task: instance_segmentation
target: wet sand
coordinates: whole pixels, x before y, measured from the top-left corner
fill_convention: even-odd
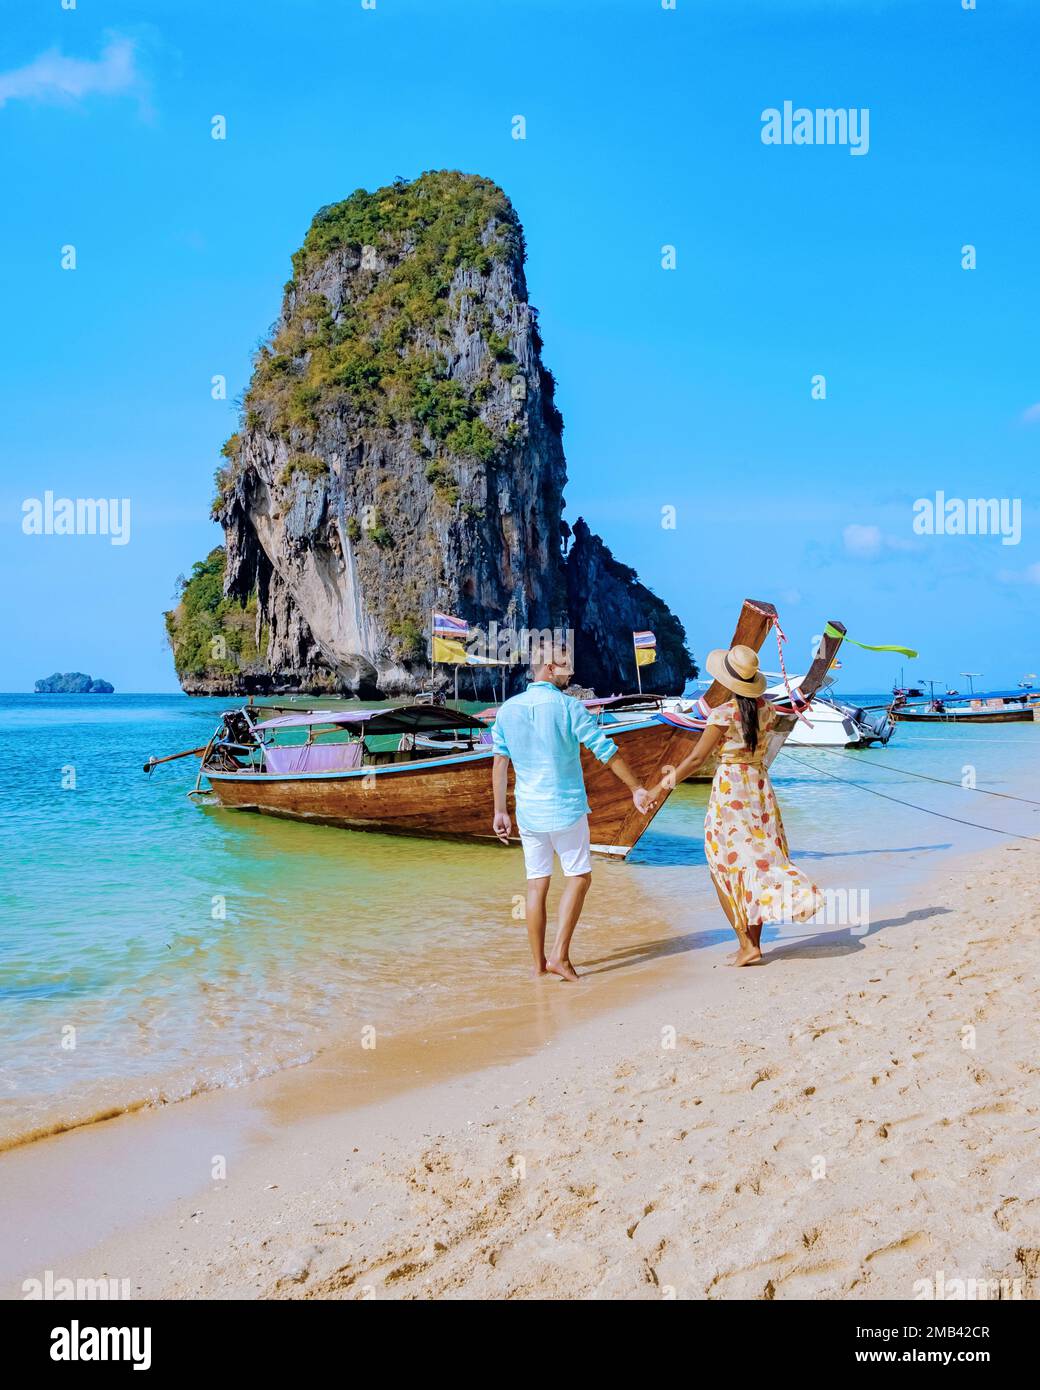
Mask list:
[[[583,985],[516,980],[513,1006],[496,999],[493,1029],[473,1015],[417,1035],[378,1040],[366,1064],[382,1099],[358,1107],[357,1065],[331,1051],[312,1064],[245,1087],[88,1127],[0,1155],[4,1234],[0,1292],[21,1298],[24,1277],[125,1278],[130,1297],[911,1298],[938,1278],[983,1280],[992,1295],[1035,1297],[1040,1251],[1037,943],[1040,855],[1023,843],[954,862],[874,915],[868,932],[812,925],[766,933],[768,964],[741,972],[724,966],[728,946],[714,916],[671,936],[645,924],[628,947],[584,945],[593,974]]]

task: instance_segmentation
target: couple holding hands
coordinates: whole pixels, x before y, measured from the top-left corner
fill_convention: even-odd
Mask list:
[[[629,787],[636,809],[646,815],[664,793],[717,753],[718,760],[705,820],[704,850],[721,907],[737,937],[738,948],[729,963],[742,967],[760,962],[762,922],[788,916],[797,922],[809,919],[824,903],[818,886],[791,864],[782,820],[764,761],[768,733],[777,717],[772,706],[761,698],[766,682],[753,649],[739,646],[710,652],[704,664],[711,675],[733,693],[733,698],[712,710],[703,733],[672,775],[649,790],[643,787],[581,701],[562,693],[574,676],[567,653],[545,647],[534,655],[528,689],[502,703],[493,728],[494,834],[508,842],[512,824],[506,808],[509,764],[513,763],[518,829],[524,851],[527,880],[526,920],[536,976],[551,974],[572,982],[579,978],[570,959],[570,946],[592,878],[587,801],[579,756],[582,744]],[[549,956],[545,954],[546,903],[555,855],[567,880],[559,905],[557,934]]]

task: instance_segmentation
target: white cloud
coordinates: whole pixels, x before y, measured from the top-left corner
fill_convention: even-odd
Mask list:
[[[1022,570],[1013,570],[1003,569],[998,572],[998,579],[1003,583],[1019,583],[1040,585],[1040,562],[1031,565]]]
[[[96,61],[66,57],[57,48],[48,50],[23,67],[0,73],[0,106],[15,100],[29,100],[55,103],[74,102],[93,94],[113,95],[141,93],[143,83],[136,64],[136,47],[132,39],[112,35]]]
[[[919,554],[922,548],[921,543],[913,539],[884,531],[877,525],[849,524],[842,530],[844,553],[860,560],[874,560],[884,553],[906,556]]]
[[[1030,406],[1023,412],[1022,419],[1024,423],[1036,423],[1040,422],[1040,401]]]
[[[846,551],[852,555],[864,558],[871,558],[880,553],[882,546],[882,537],[880,529],[876,526],[852,524],[845,527],[843,533],[843,541]]]

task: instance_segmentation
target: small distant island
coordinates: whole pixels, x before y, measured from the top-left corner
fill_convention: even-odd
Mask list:
[[[35,693],[48,694],[114,694],[114,686],[105,680],[93,679],[88,675],[78,672],[56,673],[47,678],[35,681]]]

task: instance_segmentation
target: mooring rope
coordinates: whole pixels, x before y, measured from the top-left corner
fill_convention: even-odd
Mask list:
[[[897,775],[905,775],[945,785],[1005,799],[1009,799],[1035,806],[1040,806],[1040,801],[978,787],[965,787],[963,783],[938,778],[903,768],[894,767],[881,763],[872,763],[836,748],[821,747],[818,751],[845,758],[858,764],[891,772]]]
[[[911,809],[969,827],[1014,838],[1040,843],[1040,836],[1027,835],[1001,829],[950,815],[927,808],[887,794],[862,783],[841,777],[793,755],[788,754],[794,761],[843,784],[850,785]]]

